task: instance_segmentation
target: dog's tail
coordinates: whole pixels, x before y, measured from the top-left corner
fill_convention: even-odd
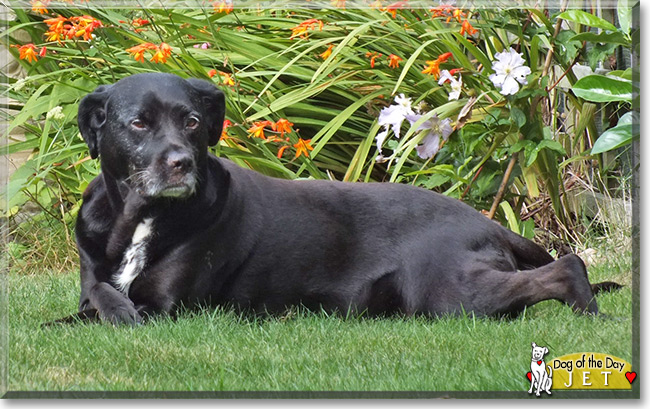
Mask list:
[[[553,370],[551,366],[549,365],[547,365],[548,371],[548,378],[550,379],[552,378]]]

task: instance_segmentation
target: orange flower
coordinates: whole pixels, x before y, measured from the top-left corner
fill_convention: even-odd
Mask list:
[[[451,58],[453,59],[453,54],[450,52],[446,52],[448,53],[444,53],[439,56],[438,59],[440,62],[441,63],[447,62],[448,59]]]
[[[440,61],[436,59],[437,60],[434,60],[426,61],[427,67],[422,71],[420,71],[424,74],[428,74],[433,75],[434,79],[438,79],[439,75],[440,75],[440,71],[439,67]]]
[[[428,74],[433,75],[434,79],[438,79],[440,74],[440,70],[439,65],[446,62],[449,58],[453,58],[453,54],[450,52],[440,54],[436,60],[426,61],[427,67],[421,72],[424,74]]]
[[[149,20],[138,18],[136,18],[132,20],[130,24],[134,27],[134,30],[137,34],[146,30],[145,28],[140,28],[142,27],[150,24]],[[126,23],[127,22],[121,20],[118,22],[122,23]]]
[[[69,19],[72,22],[73,26],[68,32],[69,39],[73,37],[70,34],[74,28],[74,37],[79,37],[83,36],[84,40],[88,41],[92,39],[92,33],[97,27],[102,27],[102,22],[92,17],[87,15],[81,16],[74,16]]]
[[[217,13],[224,13],[228,14],[233,11],[234,7],[233,1],[231,0],[225,0],[220,1],[215,1],[211,4],[213,5],[213,10]]]
[[[48,12],[49,11],[45,8],[49,5],[50,1],[51,0],[32,0],[32,11],[39,14],[47,14]]]
[[[308,30],[315,30],[316,25],[321,32],[324,24],[321,20],[315,19],[308,19],[292,29],[292,34],[290,38],[291,39],[298,37],[305,39],[309,38],[308,37]]]
[[[232,122],[230,121],[231,120],[225,119],[223,123],[223,125],[221,137],[222,140],[228,139],[227,129],[232,126]]]
[[[159,47],[159,51],[158,51],[161,55],[159,58],[164,64],[171,55],[172,51],[172,50],[170,46],[166,43],[162,42]]]
[[[146,45],[152,43],[144,43],[146,44],[142,44],[134,46],[125,50],[125,51],[133,56],[135,60],[143,63],[144,61],[144,53],[147,49]]]
[[[60,15],[59,16],[55,18],[45,19],[44,21],[48,26],[49,30],[54,31],[62,31],[64,27],[64,24],[67,20],[68,19]]]
[[[366,55],[367,58],[370,58],[370,64],[371,68],[374,68],[375,66],[375,60],[383,55],[376,52],[367,52]]]
[[[452,18],[455,18],[459,23],[461,22],[461,18],[466,16],[468,14],[464,13],[461,9],[454,9],[450,16],[447,18],[446,22],[449,23]]]
[[[399,62],[403,59],[394,54],[390,54],[388,58],[389,58],[389,67],[392,68],[398,68],[399,66]]]
[[[220,71],[218,72],[221,77],[223,77],[222,81],[222,85],[233,86],[235,85],[235,83],[231,75],[228,73],[222,72]]]
[[[158,46],[152,43],[145,43],[137,45],[126,50],[127,53],[132,54],[135,60],[144,63],[144,55],[145,51],[149,50],[153,51],[153,55],[150,61],[156,63],[165,63],[171,54],[172,49],[168,44],[163,42]]]
[[[303,138],[299,139],[298,143],[294,144],[293,147],[296,148],[296,154],[294,158],[296,160],[299,156],[304,155],[305,157],[309,157],[309,151],[313,151],[313,147],[310,145],[311,139],[307,140],[303,140]]]
[[[58,41],[60,44],[65,37],[64,28],[65,30],[65,23],[67,22],[67,18],[60,16],[56,18],[46,19],[44,21],[48,26],[48,31],[45,32],[44,35],[47,41]]]
[[[279,160],[282,156],[284,152],[289,146],[287,144],[286,146],[282,146],[278,151],[277,156]]]
[[[325,60],[332,54],[333,44],[330,44],[327,50],[320,54],[318,55],[324,60]]]
[[[466,33],[470,35],[472,35],[479,31],[476,29],[470,24],[469,20],[464,20],[461,26],[460,34],[463,35]]]
[[[433,14],[433,18],[441,17],[445,17],[446,15],[450,15],[453,8],[451,5],[442,5],[435,7],[430,9],[430,10]]]
[[[266,140],[266,137],[264,133],[264,130],[266,126],[273,126],[273,122],[266,120],[268,121],[262,121],[254,122],[252,127],[246,131],[250,134],[249,137],[255,137]]]
[[[287,119],[282,118],[276,122],[271,128],[275,131],[280,132],[280,136],[283,137],[285,133],[290,133],[292,132],[292,128],[291,128],[294,124],[288,121]]]
[[[144,52],[147,50],[156,48],[155,44],[149,43],[143,43],[130,48],[126,49],[126,52],[132,55],[136,61],[143,63],[144,63]]]
[[[396,13],[397,9],[402,9],[408,7],[408,1],[404,0],[406,1],[399,1],[391,4],[387,6],[382,10],[387,11],[391,14],[393,18],[396,18]]]
[[[150,24],[150,21],[145,19],[137,18],[132,21],[132,25],[135,27],[139,27]]]
[[[209,73],[207,73],[210,78],[214,77],[217,73],[217,70],[216,69],[212,69],[207,72]]]
[[[22,46],[12,45],[13,48],[18,48],[19,54],[19,59],[26,59],[30,63],[38,60],[37,51],[38,51],[37,47],[33,43],[29,43]],[[42,49],[40,53],[38,53],[41,57],[44,56],[44,52],[45,48]]]

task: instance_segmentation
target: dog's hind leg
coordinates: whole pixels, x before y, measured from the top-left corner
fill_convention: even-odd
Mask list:
[[[574,255],[569,255],[543,266],[530,270],[515,272],[488,270],[468,271],[468,277],[473,278],[470,299],[462,306],[467,310],[468,304],[474,312],[481,315],[512,315],[523,311],[525,307],[533,305],[541,301],[552,299],[559,300],[573,307],[574,311],[593,314],[597,314],[598,310],[592,289],[587,277],[586,269],[581,259]]]

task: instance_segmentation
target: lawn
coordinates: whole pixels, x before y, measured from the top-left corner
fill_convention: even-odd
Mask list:
[[[76,395],[13,393],[21,391],[77,392],[82,391],[263,391],[267,394],[206,394],[197,396],[286,396],[272,392],[301,391],[288,397],[325,396],[365,396],[357,394],[304,394],[321,391],[376,391],[375,397],[422,397],[440,396],[431,392],[452,391],[451,396],[488,397],[495,396],[526,397],[529,384],[525,376],[530,360],[530,342],[548,346],[550,352],[546,360],[569,353],[593,351],[611,354],[632,362],[632,310],[631,267],[629,253],[590,267],[591,280],[613,279],[627,285],[621,291],[598,296],[599,309],[608,317],[578,316],[556,301],[541,302],[516,319],[476,319],[472,317],[431,319],[419,318],[372,319],[355,317],[348,318],[295,310],[282,317],[259,319],[240,316],[229,310],[185,312],[178,319],[160,318],[138,328],[116,327],[106,324],[41,327],[40,323],[69,314],[76,308],[79,282],[78,273],[25,275],[15,271],[8,274],[9,314],[8,383],[9,396],[86,396]],[[505,395],[496,391],[518,391]]]

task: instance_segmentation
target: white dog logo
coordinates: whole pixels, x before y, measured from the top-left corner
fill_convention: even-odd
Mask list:
[[[531,385],[528,393],[531,394],[535,386],[537,387],[536,392],[536,396],[540,396],[540,392],[543,391],[550,395],[551,394],[552,378],[552,369],[550,365],[546,366],[543,357],[549,352],[548,348],[537,346],[533,341],[532,346],[532,358],[530,368],[531,368],[530,377]],[[548,374],[545,368],[548,367]]]

